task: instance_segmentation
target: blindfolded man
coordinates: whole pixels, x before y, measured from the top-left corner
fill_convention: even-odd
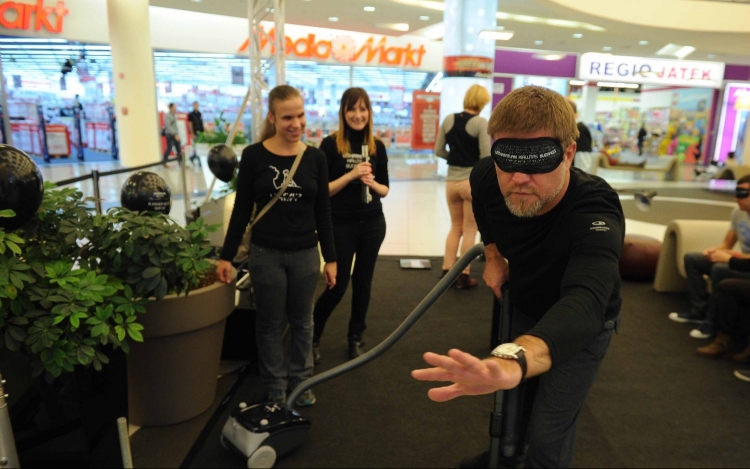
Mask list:
[[[513,342],[498,346],[489,358],[481,359],[453,348],[446,356],[427,352],[423,359],[435,368],[412,371],[412,376],[418,380],[453,382],[447,386],[431,389],[427,395],[440,403],[460,396],[485,394],[520,386],[525,404],[522,435],[528,430],[529,444],[524,467],[567,467],[572,459],[576,420],[618,323],[621,303],[618,265],[625,232],[625,222],[618,195],[604,180],[572,167],[578,133],[573,111],[561,95],[541,87],[528,86],[513,91],[498,104],[489,119],[488,132],[495,140],[491,150],[492,157],[479,161],[470,177],[475,218],[485,246],[486,263],[484,280],[499,299],[502,285],[510,282]]]

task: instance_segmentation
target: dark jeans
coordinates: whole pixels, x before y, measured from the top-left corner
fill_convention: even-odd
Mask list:
[[[706,282],[702,275],[709,275],[711,280],[712,290],[715,291],[718,285],[723,279],[730,278],[750,278],[750,273],[730,269],[727,263],[715,263],[699,252],[685,253],[684,262],[689,284],[689,290],[691,305],[691,313],[705,317],[708,321],[715,322],[715,308],[711,304]]]
[[[370,301],[372,278],[380,247],[385,237],[386,226],[383,214],[375,218],[365,220],[349,222],[334,221],[333,227],[335,247],[337,256],[337,273],[336,286],[330,290],[326,289],[316,302],[314,310],[314,341],[318,342],[323,333],[327,321],[345,293],[351,276],[352,282],[352,299],[351,316],[348,328],[348,339],[359,340],[366,328],[366,317]],[[351,267],[355,253],[356,259],[353,272]]]
[[[750,279],[724,279],[717,285],[712,301],[715,308],[717,326],[732,337],[733,344],[739,348],[744,348],[747,341],[747,337],[750,332]]]
[[[528,446],[523,467],[529,468],[542,467],[568,467],[573,458],[577,418],[585,402],[587,395],[609,346],[613,332],[619,325],[619,318],[614,321],[608,321],[602,331],[582,350],[570,359],[558,365],[553,365],[551,370],[522,384],[523,407],[521,431],[521,435],[528,434]],[[512,338],[521,335],[533,327],[534,321],[515,310],[512,319]]]
[[[259,247],[252,244],[249,260],[249,267],[256,299],[256,332],[261,380],[269,390],[293,388],[300,382],[312,376],[313,369],[312,348],[312,306],[318,278],[320,274],[320,260],[317,247],[295,251],[283,251]],[[284,349],[283,338],[285,325],[288,321],[290,328],[288,367],[284,361]]]
[[[166,136],[166,146],[165,151],[163,155],[163,161],[168,159],[172,149],[174,146],[177,157],[181,160],[181,142],[175,139],[175,136],[167,134]]]

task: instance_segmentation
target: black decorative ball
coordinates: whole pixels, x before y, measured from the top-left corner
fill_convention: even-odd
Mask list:
[[[224,144],[217,144],[210,149],[208,157],[208,164],[209,168],[216,178],[224,182],[228,182],[231,181],[238,167],[238,160],[234,151],[231,147]]]
[[[123,185],[121,191],[121,204],[123,207],[133,211],[153,211],[165,214],[169,214],[171,207],[171,191],[164,179],[155,173],[143,171],[139,171],[128,178]]]
[[[44,187],[43,177],[38,167],[26,153],[12,146],[0,144],[0,210],[12,209],[16,215],[10,218],[0,218],[0,228],[10,231],[20,228],[28,222],[37,212],[43,199]]]

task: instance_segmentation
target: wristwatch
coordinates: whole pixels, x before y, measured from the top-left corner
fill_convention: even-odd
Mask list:
[[[527,368],[527,363],[525,355],[525,348],[515,343],[504,343],[495,348],[491,353],[492,356],[504,359],[512,359],[517,361],[521,368],[522,374],[521,384],[526,380]]]

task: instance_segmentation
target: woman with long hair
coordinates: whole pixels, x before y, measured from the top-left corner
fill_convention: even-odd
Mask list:
[[[319,344],[327,321],[345,293],[351,276],[353,290],[351,312],[348,330],[349,357],[354,358],[362,354],[362,335],[366,328],[366,316],[368,311],[373,274],[379,250],[385,236],[386,227],[381,201],[389,192],[388,162],[385,145],[373,135],[372,109],[368,95],[363,88],[351,88],[345,91],[341,99],[339,114],[339,130],[322,141],[320,147],[327,159],[334,236],[338,268],[335,287],[324,291],[315,304],[314,315],[313,355],[316,363],[320,361]],[[356,254],[356,259],[352,273],[352,263]]]
[[[443,277],[456,262],[458,258],[457,252],[460,244],[460,253],[464,254],[476,241],[477,227],[472,208],[472,199],[469,177],[474,166],[480,158],[490,156],[490,139],[487,133],[487,120],[478,115],[490,101],[489,92],[483,86],[476,84],[468,88],[464,98],[464,110],[459,113],[448,115],[440,127],[435,147],[436,156],[447,159],[449,168],[446,180],[446,197],[451,220],[451,227],[446,240],[444,257],[442,267]],[[457,280],[454,286],[459,289],[469,289],[477,286],[478,281],[470,276],[470,266],[467,266]]]
[[[278,404],[285,403],[287,392],[313,374],[312,337],[313,332],[312,307],[320,269],[319,242],[325,262],[324,273],[327,287],[334,288],[336,280],[336,259],[331,222],[326,157],[319,149],[304,146],[304,151],[300,164],[282,197],[253,228],[249,264],[257,305],[256,332],[261,379],[267,389],[269,400]],[[236,197],[218,267],[219,278],[225,282],[231,281],[231,262],[237,251],[255,205],[259,211],[275,196],[286,179],[301,146],[306,123],[303,99],[297,89],[281,84],[270,91],[268,99],[268,111],[260,142],[246,147],[242,154],[238,176]],[[283,333],[286,321],[290,327],[288,366],[284,360]],[[298,398],[296,406],[313,405],[316,399],[311,389]]]

